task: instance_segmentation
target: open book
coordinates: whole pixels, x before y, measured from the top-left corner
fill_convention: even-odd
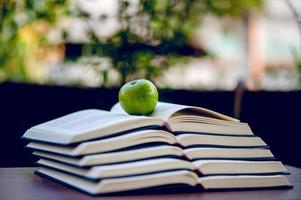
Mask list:
[[[267,147],[266,143],[260,138],[253,135],[247,137],[215,135],[205,134],[180,134],[176,136],[166,131],[162,130],[154,130],[150,129],[148,130],[134,131],[134,132],[109,138],[95,140],[84,142],[70,146],[65,146],[53,144],[38,142],[32,142],[27,145],[28,148],[36,149],[49,152],[70,156],[76,156],[99,153],[114,151],[140,145],[152,143],[163,143],[171,145],[178,145],[183,148],[194,147],[236,147],[240,148],[261,147]]]
[[[119,177],[130,176],[153,173],[156,172],[169,171],[181,169],[194,171],[202,176],[215,175],[256,175],[263,174],[267,175],[276,174],[287,173],[287,170],[280,161],[255,161],[211,160],[198,160],[191,162],[180,159],[172,158],[158,158],[154,159],[151,159],[139,161],[99,166],[95,166],[87,168],[82,168],[54,161],[44,159],[40,159],[37,163],[42,166],[73,174],[84,178],[93,179],[99,179]]]
[[[225,135],[253,135],[253,134],[250,128],[246,123],[242,123],[235,119],[204,108],[179,105],[177,104],[166,103],[158,102],[156,109],[150,116],[135,116],[126,114],[121,109],[120,105],[116,104],[112,109],[111,112],[94,109],[85,110],[73,113],[47,122],[33,127],[27,130],[23,137],[32,140],[58,144],[67,144],[78,143],[84,141],[108,137],[134,129],[154,127],[164,127],[171,132],[192,132]]]
[[[83,156],[77,157],[72,157],[51,153],[40,151],[36,148],[33,155],[43,158],[60,162],[75,166],[84,167],[98,165],[105,165],[115,163],[123,163],[131,161],[135,161],[144,160],[152,158],[169,157],[180,158],[184,158],[187,160],[204,160],[217,159],[224,160],[222,159],[241,160],[275,160],[274,156],[269,149],[263,148],[229,148],[197,147],[185,149],[176,146],[166,145],[160,145],[158,146],[151,146],[147,148],[142,148],[119,151],[109,152]]]
[[[223,175],[199,177],[196,173],[189,170],[177,170],[173,171],[127,177],[103,179],[96,182],[92,182],[88,180],[75,176],[48,168],[41,168],[36,172],[39,174],[68,185],[90,194],[94,195],[127,191],[131,191],[141,189],[161,186],[183,184],[193,187],[199,187],[206,190],[217,189],[225,190],[226,189],[271,188],[291,188],[291,187],[286,177],[282,175],[263,175],[259,176],[255,175]]]

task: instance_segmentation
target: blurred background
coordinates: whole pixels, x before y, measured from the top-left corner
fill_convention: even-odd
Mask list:
[[[275,156],[285,163],[301,167],[301,157],[295,153],[301,152],[300,139],[301,83],[301,0],[295,0],[88,0],[0,0],[0,139],[0,167],[32,166],[34,162],[29,151],[24,148],[26,142],[20,139],[24,132],[32,126],[82,109],[95,108],[109,110],[117,100],[119,87],[126,82],[134,79],[145,78],[154,82],[159,89],[161,101],[205,107],[239,119],[250,124],[254,133],[262,138],[271,148]]]
[[[301,56],[301,2],[297,0],[229,0],[218,1],[206,0],[164,0],[160,1],[152,0],[43,0],[26,0],[22,1],[6,0],[1,0],[0,7],[0,81],[6,81],[88,87],[117,87],[129,80],[140,78],[146,78],[151,80],[158,86],[162,88],[204,90],[234,90],[239,84],[243,84],[250,90],[300,90]]]

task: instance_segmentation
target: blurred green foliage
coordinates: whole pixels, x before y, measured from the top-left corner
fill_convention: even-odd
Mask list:
[[[195,47],[191,37],[196,28],[201,24],[204,17],[209,14],[219,17],[229,16],[236,17],[243,15],[251,9],[257,9],[262,7],[262,0],[224,0],[220,1],[206,0],[140,0],[137,5],[133,6],[131,1],[125,0],[119,0],[117,17],[122,27],[114,34],[104,41],[98,37],[94,30],[90,30],[89,34],[93,44],[88,44],[90,51],[86,54],[95,54],[110,58],[112,66],[120,74],[120,85],[130,80],[140,78],[146,78],[153,81],[170,67],[182,62],[186,62],[189,57],[202,56],[210,56],[206,50],[199,47]],[[79,17],[89,20],[90,15],[79,8],[77,11]],[[100,20],[108,20],[108,16],[102,16]]]
[[[146,0],[139,0],[136,6],[131,0],[118,0],[118,11],[117,18],[121,27],[115,33],[104,40],[98,37],[94,29],[89,30],[90,44],[84,44],[83,56],[88,56],[95,55],[109,58],[112,68],[118,72],[120,77],[120,84],[136,78],[146,78],[152,80],[159,76],[170,67],[182,62],[186,62],[189,57],[202,56],[209,56],[208,52],[204,49],[195,46],[191,36],[195,30],[202,22],[204,16],[211,15],[218,17],[230,16],[231,17],[238,17],[243,15],[251,9],[256,9],[262,6],[262,0]],[[75,16],[84,20],[90,20],[91,15],[79,7],[72,10],[69,9],[67,0],[25,0],[21,1],[13,0],[2,0],[0,7],[0,80],[6,79],[26,81],[32,79],[27,61],[28,57],[32,55],[32,49],[27,47],[31,45],[30,39],[27,43],[19,32],[24,32],[24,27],[32,26],[30,30],[40,27],[46,26],[46,31],[41,31],[34,35],[38,44],[38,48],[48,46],[46,38],[47,30],[51,29],[57,20],[65,16],[70,15]],[[102,21],[108,20],[109,16],[102,15],[99,20]],[[104,78],[108,72],[102,71]]]
[[[27,81],[34,81],[32,74],[34,74],[33,69],[31,65],[35,63],[29,62],[39,48],[46,48],[52,44],[47,43],[46,37],[47,33],[59,18],[65,15],[68,7],[68,0],[24,0],[20,1],[16,0],[1,0],[0,3],[0,80]]]

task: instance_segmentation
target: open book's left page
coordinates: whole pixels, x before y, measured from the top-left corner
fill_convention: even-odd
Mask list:
[[[133,129],[151,126],[162,126],[164,123],[164,121],[159,119],[147,117],[139,116],[132,116],[121,114],[95,109],[89,109],[76,112],[35,126],[27,130],[23,137],[27,139],[40,141],[59,144],[69,144],[104,137],[112,135],[112,134],[130,130]]]

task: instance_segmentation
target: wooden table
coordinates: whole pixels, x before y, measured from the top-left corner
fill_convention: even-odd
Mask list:
[[[61,199],[66,200],[112,199],[125,200],[133,199],[142,200],[157,200],[161,199],[180,200],[225,200],[229,199],[233,200],[237,199],[244,200],[254,200],[258,199],[263,200],[294,200],[301,199],[301,169],[289,166],[287,167],[291,173],[289,177],[290,182],[294,185],[294,189],[288,190],[260,190],[250,191],[208,192],[173,194],[160,194],[146,195],[108,196],[97,196],[95,197],[84,194],[47,179],[38,176],[33,173],[36,168],[0,168],[0,200],[12,200],[16,199],[25,200],[57,200]]]

